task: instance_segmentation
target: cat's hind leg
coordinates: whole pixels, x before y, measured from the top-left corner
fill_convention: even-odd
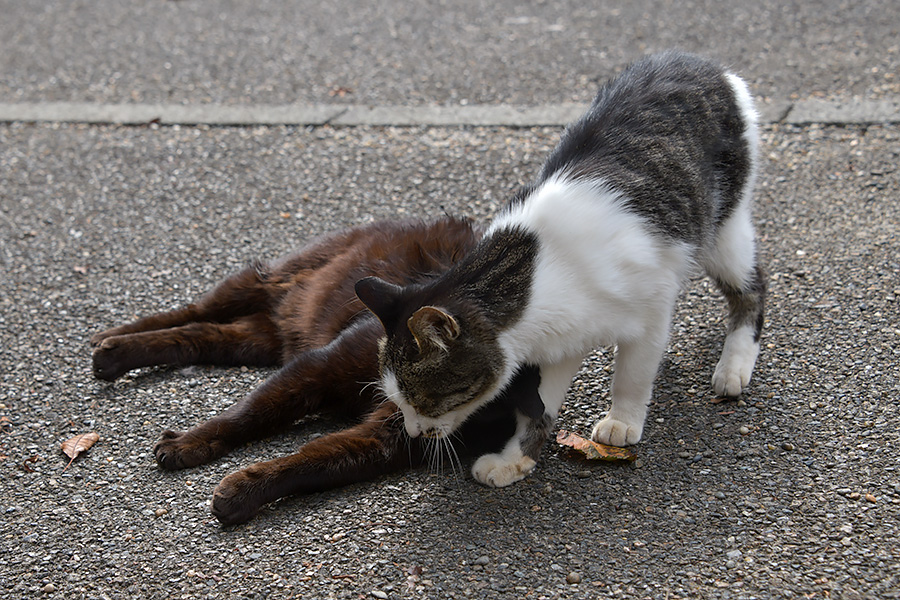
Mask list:
[[[175,327],[106,337],[95,347],[92,355],[93,371],[97,378],[111,381],[133,369],[150,366],[162,365],[183,366],[198,364],[229,366],[245,365],[250,366],[272,366],[278,364],[281,357],[281,343],[275,326],[265,314],[241,318],[229,323],[196,322]]]
[[[129,334],[162,330],[198,322],[223,323],[264,310],[268,306],[269,294],[266,282],[265,268],[260,262],[228,277],[195,303],[176,309],[144,317],[130,323],[103,331],[92,336],[90,342],[92,347],[97,347],[107,338]]]
[[[726,336],[722,353],[713,375],[712,385],[717,396],[736,397],[745,389],[749,382],[760,348],[760,337],[763,324],[767,282],[764,271],[757,263],[753,231],[748,209],[745,205],[726,221],[719,233],[714,255],[707,261],[706,270],[715,281],[727,300],[729,312]]]
[[[729,320],[723,350],[712,379],[712,386],[717,395],[727,397],[736,397],[748,386],[760,349],[760,339],[764,316],[764,306],[766,287],[765,273],[757,265],[752,272],[749,280],[743,287],[732,287],[729,283],[719,282],[719,286],[727,300],[729,308]]]

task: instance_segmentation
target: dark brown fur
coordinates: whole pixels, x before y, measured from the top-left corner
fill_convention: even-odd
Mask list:
[[[228,278],[195,304],[142,319],[95,335],[92,339],[94,375],[110,381],[133,369],[157,365],[232,365],[283,366],[274,376],[225,412],[184,432],[164,431],[154,450],[157,463],[167,471],[192,467],[214,460],[241,444],[279,432],[298,419],[309,414],[328,413],[362,421],[355,427],[313,440],[292,456],[259,463],[225,477],[214,492],[211,511],[224,525],[247,521],[265,504],[283,496],[320,491],[422,463],[427,453],[427,440],[406,438],[396,405],[377,398],[377,345],[384,332],[381,324],[356,297],[353,285],[361,278],[373,275],[400,286],[423,282],[443,273],[477,243],[480,234],[466,221],[448,218],[431,223],[415,221],[383,223],[354,228],[320,239],[296,255],[271,265],[258,263]],[[501,448],[513,431],[508,395],[470,425],[468,452]],[[531,391],[535,395],[537,382],[523,377]]]

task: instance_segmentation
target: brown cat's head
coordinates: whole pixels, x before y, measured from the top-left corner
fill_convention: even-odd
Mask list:
[[[356,294],[383,324],[386,334],[379,344],[379,362],[381,373],[381,385],[389,400],[398,405],[404,416],[406,430],[411,436],[444,437],[449,435],[473,413],[497,395],[505,360],[490,323],[474,304],[440,293],[435,289],[418,286],[400,287],[369,276],[356,284]]]

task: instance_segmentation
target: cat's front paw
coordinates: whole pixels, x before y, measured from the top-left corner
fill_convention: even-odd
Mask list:
[[[591,438],[594,441],[603,444],[621,447],[638,443],[641,439],[643,427],[643,423],[629,423],[607,416],[597,422],[592,431]]]
[[[472,468],[473,477],[481,483],[490,487],[505,487],[522,479],[532,472],[537,463],[529,456],[521,455],[512,459],[506,457],[500,454],[488,454],[480,457],[474,464]]]
[[[160,441],[154,446],[154,454],[157,462],[161,468],[168,470],[175,470],[193,467],[208,462],[225,454],[228,450],[219,443],[208,441],[203,437],[190,432],[179,432],[167,430],[162,432]]]
[[[225,526],[234,525],[246,522],[255,516],[263,504],[259,499],[259,495],[256,490],[256,482],[259,478],[248,472],[254,467],[233,473],[225,477],[214,490],[210,510],[213,515]]]
[[[112,381],[123,375],[129,370],[125,363],[125,357],[123,351],[118,343],[116,337],[107,337],[99,340],[95,345],[92,355],[93,376],[106,381]],[[90,343],[94,344],[95,336]]]

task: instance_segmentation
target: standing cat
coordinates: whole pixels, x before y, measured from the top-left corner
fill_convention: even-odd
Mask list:
[[[275,434],[307,414],[325,413],[364,420],[352,428],[314,439],[290,456],[259,463],[225,477],[214,491],[211,510],[223,524],[248,521],[262,505],[287,495],[316,492],[431,461],[452,461],[455,467],[462,455],[476,456],[499,451],[517,430],[518,415],[539,421],[544,410],[537,393],[539,374],[532,366],[521,369],[499,399],[480,410],[461,429],[452,446],[447,440],[408,439],[395,404],[380,398],[373,384],[378,378],[377,345],[384,332],[379,322],[357,299],[353,285],[363,276],[376,275],[397,285],[423,284],[446,270],[475,245],[481,233],[467,221],[449,218],[430,223],[415,221],[377,223],[332,234],[313,243],[298,254],[271,265],[259,263],[226,279],[197,303],[99,333],[92,338],[94,374],[99,378],[112,381],[130,370],[153,365],[189,365],[194,364],[282,366],[270,379],[225,412],[184,432],[164,431],[153,452],[160,467],[170,470],[192,467],[216,459],[243,443]],[[531,439],[524,442],[525,451],[536,457],[545,439],[545,429],[536,427]]]
[[[697,266],[703,267],[724,293],[731,313],[723,351],[711,381],[716,394],[736,397],[748,383],[759,349],[766,282],[756,257],[750,206],[758,142],[755,111],[745,82],[705,59],[670,51],[641,60],[602,87],[586,115],[570,126],[533,183],[519,191],[470,253],[441,276],[424,284],[401,286],[370,276],[356,285],[357,296],[380,318],[387,335],[380,345],[381,387],[402,412],[409,436],[448,437],[503,390],[523,365],[537,365],[540,376],[539,393],[545,407],[540,426],[549,427],[556,417],[565,394],[586,353],[600,345],[617,346],[610,412],[592,428],[594,441],[620,446],[640,441],[655,377],[667,340],[674,303],[681,286]],[[534,419],[519,413],[516,433],[500,452],[483,455],[473,465],[473,477],[489,486],[506,486],[526,476],[536,465],[530,446],[536,427]]]

